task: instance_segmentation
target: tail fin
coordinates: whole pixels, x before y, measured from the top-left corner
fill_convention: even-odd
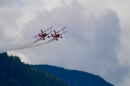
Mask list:
[[[42,28],[41,31],[43,34]]]
[[[56,35],[56,31],[54,29],[54,31]]]

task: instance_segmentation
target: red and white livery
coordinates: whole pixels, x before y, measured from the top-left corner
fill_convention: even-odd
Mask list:
[[[62,34],[67,33],[65,32],[68,32],[63,30],[67,27],[64,27],[64,28],[56,32],[54,29],[54,34],[51,34],[51,38],[52,36],[54,40],[55,38],[58,42],[58,38],[61,37],[62,39]],[[59,31],[60,32],[63,31],[60,35]],[[48,37],[50,37],[49,35]]]
[[[39,34],[33,37],[33,38],[37,38],[37,40],[36,40],[37,41],[37,40],[45,40],[45,37],[50,34],[52,31],[49,32],[49,33],[46,33],[46,31],[50,30],[53,26],[44,31],[41,29],[41,33],[38,33]],[[38,38],[37,37],[38,37]]]

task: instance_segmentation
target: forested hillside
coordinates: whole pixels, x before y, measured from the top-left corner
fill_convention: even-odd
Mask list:
[[[0,86],[68,86],[65,82],[60,79],[55,77],[51,74],[47,72],[44,72],[38,69],[32,68],[31,69],[29,65],[22,62],[21,61],[19,57],[15,56],[8,56],[7,53],[2,53],[4,54],[0,54]]]
[[[22,62],[21,61],[19,57],[15,56],[8,56],[7,53],[2,53],[4,54],[0,54],[0,86],[113,86],[113,85],[107,82],[99,76],[84,72],[80,71],[73,70],[69,70],[62,68],[54,66],[46,65],[29,65]],[[66,82],[68,83],[65,83]]]
[[[33,68],[37,68],[47,72],[49,72],[54,75],[62,79],[68,83],[69,83],[70,86],[115,86],[107,82],[103,79],[100,77],[99,76],[84,72],[80,71],[73,70],[69,70],[62,68],[54,66],[46,65],[29,65]]]

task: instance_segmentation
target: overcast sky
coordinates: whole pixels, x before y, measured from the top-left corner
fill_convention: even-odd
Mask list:
[[[38,34],[41,29],[45,30],[52,26],[56,31],[57,31],[65,27],[67,32],[63,35],[63,39],[59,38],[59,41],[54,41],[45,45],[40,46],[23,50],[19,50],[13,51],[8,52],[9,55],[15,55],[20,57],[23,62],[31,64],[46,64],[53,65],[66,68],[67,69],[72,69],[89,72],[90,73],[101,76],[103,78],[107,81],[117,86],[130,86],[130,33],[130,24],[129,26],[130,19],[129,14],[130,16],[130,0],[71,0],[54,0],[56,1],[48,0],[0,0],[0,35],[1,33],[0,40],[0,52],[3,52],[5,50],[15,48],[28,43],[36,40],[31,38]]]

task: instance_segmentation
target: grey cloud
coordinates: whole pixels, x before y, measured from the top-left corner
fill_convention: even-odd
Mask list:
[[[7,7],[11,7],[18,4],[19,3],[21,3],[21,0],[9,0],[11,1],[5,0],[0,0],[0,7],[2,7],[2,8],[6,6]]]
[[[106,80],[112,83],[117,85],[118,84],[123,83],[124,78],[129,74],[129,71],[127,67],[120,64],[119,63],[118,55],[117,55],[120,43],[120,34],[121,32],[120,21],[115,11],[111,10],[112,9],[107,9],[100,12],[99,11],[93,12],[90,8],[86,9],[82,6],[82,4],[77,1],[72,0],[72,3],[69,5],[64,4],[63,6],[58,7],[54,8],[50,11],[45,10],[41,11],[35,11],[36,17],[32,19],[23,26],[19,26],[23,27],[21,33],[24,39],[20,39],[16,36],[6,39],[5,40],[6,36],[4,29],[11,31],[15,31],[18,30],[17,27],[19,27],[17,22],[21,18],[22,18],[24,11],[19,12],[21,11],[16,10],[16,12],[14,11],[8,12],[9,9],[4,12],[6,13],[0,13],[1,17],[0,18],[0,26],[2,29],[0,29],[0,33],[3,34],[1,38],[2,38],[3,43],[7,44],[5,45],[10,45],[9,41],[16,40],[21,40],[21,42],[26,42],[32,41],[36,40],[31,38],[36,35],[40,32],[40,28],[44,30],[52,26],[55,26],[51,29],[59,30],[64,27],[66,27],[67,33],[63,35],[63,39],[59,39],[58,43],[57,41],[41,46],[30,49],[15,51],[21,54],[26,55],[28,62],[29,60],[31,64],[48,64],[65,67],[65,68],[74,69],[80,70],[88,72],[93,73],[102,77]],[[26,57],[20,57],[24,59]],[[8,16],[7,18],[6,20],[6,16]],[[15,46],[18,45],[17,43]],[[17,12],[18,14],[15,13]],[[10,14],[11,16],[8,15]],[[6,28],[11,28],[9,29]]]
[[[118,51],[120,42],[120,38],[119,38],[121,30],[120,24],[119,24],[120,22],[117,16],[116,12],[112,11],[114,10],[107,9],[100,17],[100,18],[97,23],[99,23],[95,26],[96,31],[96,35],[94,41],[93,41],[91,50],[88,56],[89,57],[93,58],[93,60],[95,60],[92,64],[94,67],[94,69],[96,64],[97,68],[96,68],[99,73],[103,74],[103,77],[109,79],[107,80],[115,84],[116,84],[123,81],[124,77],[124,76],[128,71],[128,70],[123,68],[119,63],[118,56]]]
[[[11,1],[5,0],[0,0],[0,7],[3,9],[12,7],[17,6],[22,6],[24,4],[23,1],[24,0],[9,0]]]
[[[14,43],[18,42],[20,38],[20,34],[19,32],[20,28],[19,24],[20,26],[19,22],[20,24],[20,20],[23,15],[22,11],[18,8],[15,8],[18,6],[14,5],[18,3],[14,0],[9,1],[5,0],[1,0],[0,3],[0,31],[1,37],[0,35],[1,43],[0,42],[1,46],[0,44],[1,49],[0,50],[2,51],[12,48],[14,45]]]
[[[120,20],[119,20],[117,15],[116,12],[110,9],[105,9],[107,10],[103,11],[97,15],[89,11],[86,11],[89,13],[85,14],[84,13],[84,9],[80,3],[76,2],[72,2],[72,4],[68,6],[64,6],[55,8],[50,11],[37,12],[37,16],[35,19],[28,22],[25,27],[28,31],[24,32],[25,33],[27,34],[30,38],[32,34],[28,34],[28,32],[29,31],[34,34],[41,28],[46,28],[50,26],[54,25],[54,29],[58,30],[57,28],[67,27],[66,30],[68,31],[65,35],[64,39],[60,39],[64,41],[62,41],[44,46],[40,46],[45,48],[39,50],[36,48],[30,51],[34,53],[36,50],[39,55],[43,52],[46,53],[44,59],[43,63],[47,63],[60,66],[62,65],[67,68],[83,70],[83,71],[87,71],[91,72],[95,74],[98,74],[104,78],[112,83],[116,84],[119,82],[123,81],[125,75],[128,71],[127,69],[122,67],[119,63],[118,59],[117,52],[120,42],[120,38],[119,38],[121,30],[120,24]],[[31,61],[34,62],[35,64],[35,61]],[[41,59],[40,56],[39,59]],[[86,37],[89,36],[91,37]]]

